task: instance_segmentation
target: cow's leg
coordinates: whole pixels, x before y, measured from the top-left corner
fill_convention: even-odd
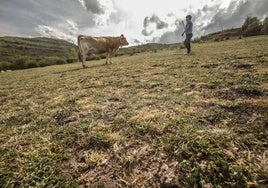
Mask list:
[[[110,53],[110,64],[112,64],[112,60],[111,62],[112,56],[114,54]]]
[[[82,66],[83,68],[87,68],[86,63],[85,65],[86,60],[86,56],[84,54],[80,54],[82,55]]]
[[[106,64],[107,66],[109,58],[109,53],[107,53],[105,65]]]

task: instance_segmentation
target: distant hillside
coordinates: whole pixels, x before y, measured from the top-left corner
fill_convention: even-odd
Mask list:
[[[46,38],[31,38],[9,37],[0,37],[0,61],[6,61],[15,56],[20,56],[20,55],[33,57],[40,56],[53,56],[66,57],[70,55],[70,52],[72,48],[76,48],[76,45],[75,45],[63,40]]]
[[[169,49],[173,49],[178,47],[178,44],[165,44],[153,43],[150,43],[141,45],[136,46],[132,46],[127,48],[122,48],[117,54],[117,56],[124,55],[133,55],[137,53],[148,52],[152,51],[153,52],[157,52],[158,50]]]
[[[67,62],[71,62],[70,59],[76,59],[76,50],[77,46],[66,41],[57,39],[43,38],[32,38],[10,37],[0,37],[0,69],[13,69],[30,68],[50,65],[55,64],[63,64]]]
[[[196,38],[195,38],[194,42],[211,41],[219,41],[228,40],[234,38],[241,38],[242,36],[242,32],[241,28],[232,28],[234,29],[229,29],[216,32],[215,33],[211,33],[207,35]]]

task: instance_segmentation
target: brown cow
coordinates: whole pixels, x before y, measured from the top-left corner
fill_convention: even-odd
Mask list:
[[[112,64],[111,59],[113,54],[118,51],[118,50],[120,46],[124,46],[129,44],[123,34],[119,37],[95,37],[80,35],[78,37],[79,56],[79,60],[82,61],[82,65],[84,69],[86,67],[85,63],[86,59],[86,57],[92,54],[98,54],[107,53],[106,60],[106,64],[108,64],[109,57],[110,59],[110,64]]]

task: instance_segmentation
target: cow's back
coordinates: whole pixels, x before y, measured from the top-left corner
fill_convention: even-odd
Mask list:
[[[107,52],[109,48],[109,40],[106,39],[108,38],[102,37],[93,37],[87,36],[89,37],[84,37],[80,42],[83,49],[87,49],[85,50],[89,52],[87,53],[99,54]]]

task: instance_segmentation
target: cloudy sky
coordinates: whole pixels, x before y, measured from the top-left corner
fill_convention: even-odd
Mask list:
[[[36,37],[40,36],[58,38],[70,41],[76,43],[76,39],[79,34],[83,34],[93,36],[119,36],[122,32],[132,45],[151,42],[168,43],[175,43],[184,40],[180,35],[182,31],[182,26],[180,21],[184,19],[187,14],[193,15],[194,29],[194,35],[199,36],[224,29],[231,28],[240,27],[247,16],[256,16],[262,19],[268,15],[268,0],[170,0],[0,0],[0,36],[13,36]]]

